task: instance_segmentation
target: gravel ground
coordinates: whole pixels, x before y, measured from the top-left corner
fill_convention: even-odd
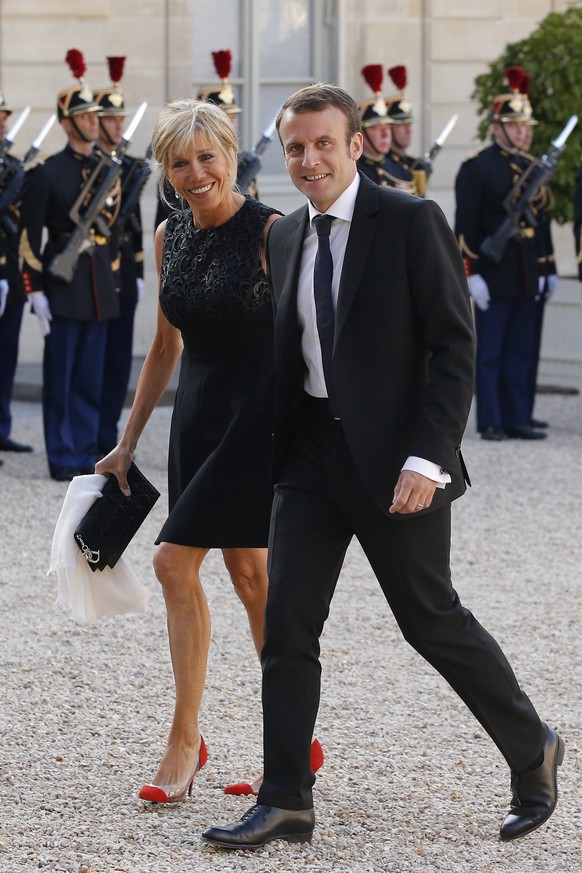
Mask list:
[[[67,485],[49,480],[42,443],[40,407],[34,403],[14,403],[14,439],[31,441],[37,448],[31,456],[4,454],[0,478],[2,563],[0,574],[1,767],[0,872],[42,869],[75,873],[174,873],[178,871],[356,873],[539,871],[582,871],[582,816],[580,812],[580,775],[582,674],[580,576],[580,499],[582,444],[582,397],[542,394],[535,413],[553,423],[548,440],[538,443],[480,441],[470,426],[463,449],[475,485],[454,507],[452,564],[454,583],[462,598],[501,643],[543,718],[562,732],[567,755],[560,771],[561,803],[548,825],[516,844],[502,844],[496,835],[509,800],[509,773],[496,748],[442,679],[404,642],[357,545],[350,549],[322,642],[324,678],[317,733],[328,757],[315,786],[317,825],[311,846],[277,842],[253,853],[227,853],[203,847],[199,836],[204,827],[237,819],[249,805],[248,799],[224,796],[222,786],[258,773],[261,759],[260,674],[241,608],[227,582],[218,552],[208,556],[204,574],[214,625],[202,721],[210,758],[196,781],[192,800],[173,808],[143,808],[135,792],[156,771],[172,709],[173,685],[167,645],[163,601],[151,568],[152,543],[165,514],[165,457],[170,409],[157,409],[141,442],[137,462],[164,494],[126,554],[153,594],[146,617],[112,619],[81,628],[55,607],[55,580],[46,576],[53,530]]]

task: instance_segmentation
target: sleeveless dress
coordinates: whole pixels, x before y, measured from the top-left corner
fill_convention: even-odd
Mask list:
[[[169,515],[156,541],[206,548],[266,547],[272,499],[271,464],[272,459],[273,365],[273,315],[270,291],[260,263],[259,252],[263,227],[275,210],[247,197],[239,211],[224,225],[208,229],[195,228],[190,210],[172,213],[167,221],[161,269],[160,306],[168,321],[181,331],[184,347],[171,426],[168,463]]]

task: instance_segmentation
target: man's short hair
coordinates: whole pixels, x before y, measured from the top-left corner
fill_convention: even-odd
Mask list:
[[[349,144],[355,134],[361,131],[361,119],[357,103],[345,90],[335,85],[324,83],[319,83],[304,87],[294,93],[285,101],[278,114],[276,121],[276,128],[278,132],[284,111],[288,110],[294,113],[319,112],[323,111],[330,106],[337,108],[345,115],[347,124],[347,143]]]

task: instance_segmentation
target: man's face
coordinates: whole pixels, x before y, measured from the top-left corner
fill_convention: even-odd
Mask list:
[[[0,111],[0,138],[4,138],[8,132],[9,128],[8,123],[9,114],[4,111]]]
[[[125,119],[124,116],[101,116],[99,119],[99,124],[106,133],[106,137],[103,137],[104,143],[103,141],[104,146],[108,137],[109,141],[106,146],[107,148],[111,148],[111,143],[115,144],[119,143],[123,136]],[[100,141],[101,139],[101,132],[100,130]]]
[[[404,150],[409,147],[412,135],[412,122],[405,122],[407,123],[395,124],[392,125],[392,132],[393,148],[400,150]]]
[[[500,143],[507,148],[527,149],[529,133],[529,124],[519,121],[518,122],[498,123],[494,125],[494,134]]]
[[[371,126],[366,128],[364,134],[364,152],[367,153],[372,150],[376,153],[369,156],[372,157],[386,155],[390,149],[392,141],[391,125],[387,123]]]
[[[363,148],[362,134],[358,132],[347,142],[347,119],[343,112],[335,106],[329,106],[322,111],[296,113],[286,109],[280,123],[279,132],[283,147],[286,165],[292,181],[296,188],[306,195],[316,209],[324,213],[352,182],[356,174],[355,161],[361,156]]]
[[[97,114],[95,111],[79,113],[72,118],[67,118],[63,119],[62,124],[72,146],[85,146],[88,141],[94,142],[98,139],[99,122]]]

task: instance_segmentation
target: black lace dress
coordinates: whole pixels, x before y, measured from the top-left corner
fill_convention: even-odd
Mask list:
[[[195,229],[190,210],[172,214],[167,221],[161,270],[160,305],[169,322],[181,330],[184,344],[179,381],[173,413],[169,449],[169,516],[156,541],[207,548],[266,547],[272,495],[271,470],[272,397],[273,391],[273,316],[270,293],[259,259],[259,248],[264,225],[274,210],[248,197],[240,209],[226,224],[212,229]]]

